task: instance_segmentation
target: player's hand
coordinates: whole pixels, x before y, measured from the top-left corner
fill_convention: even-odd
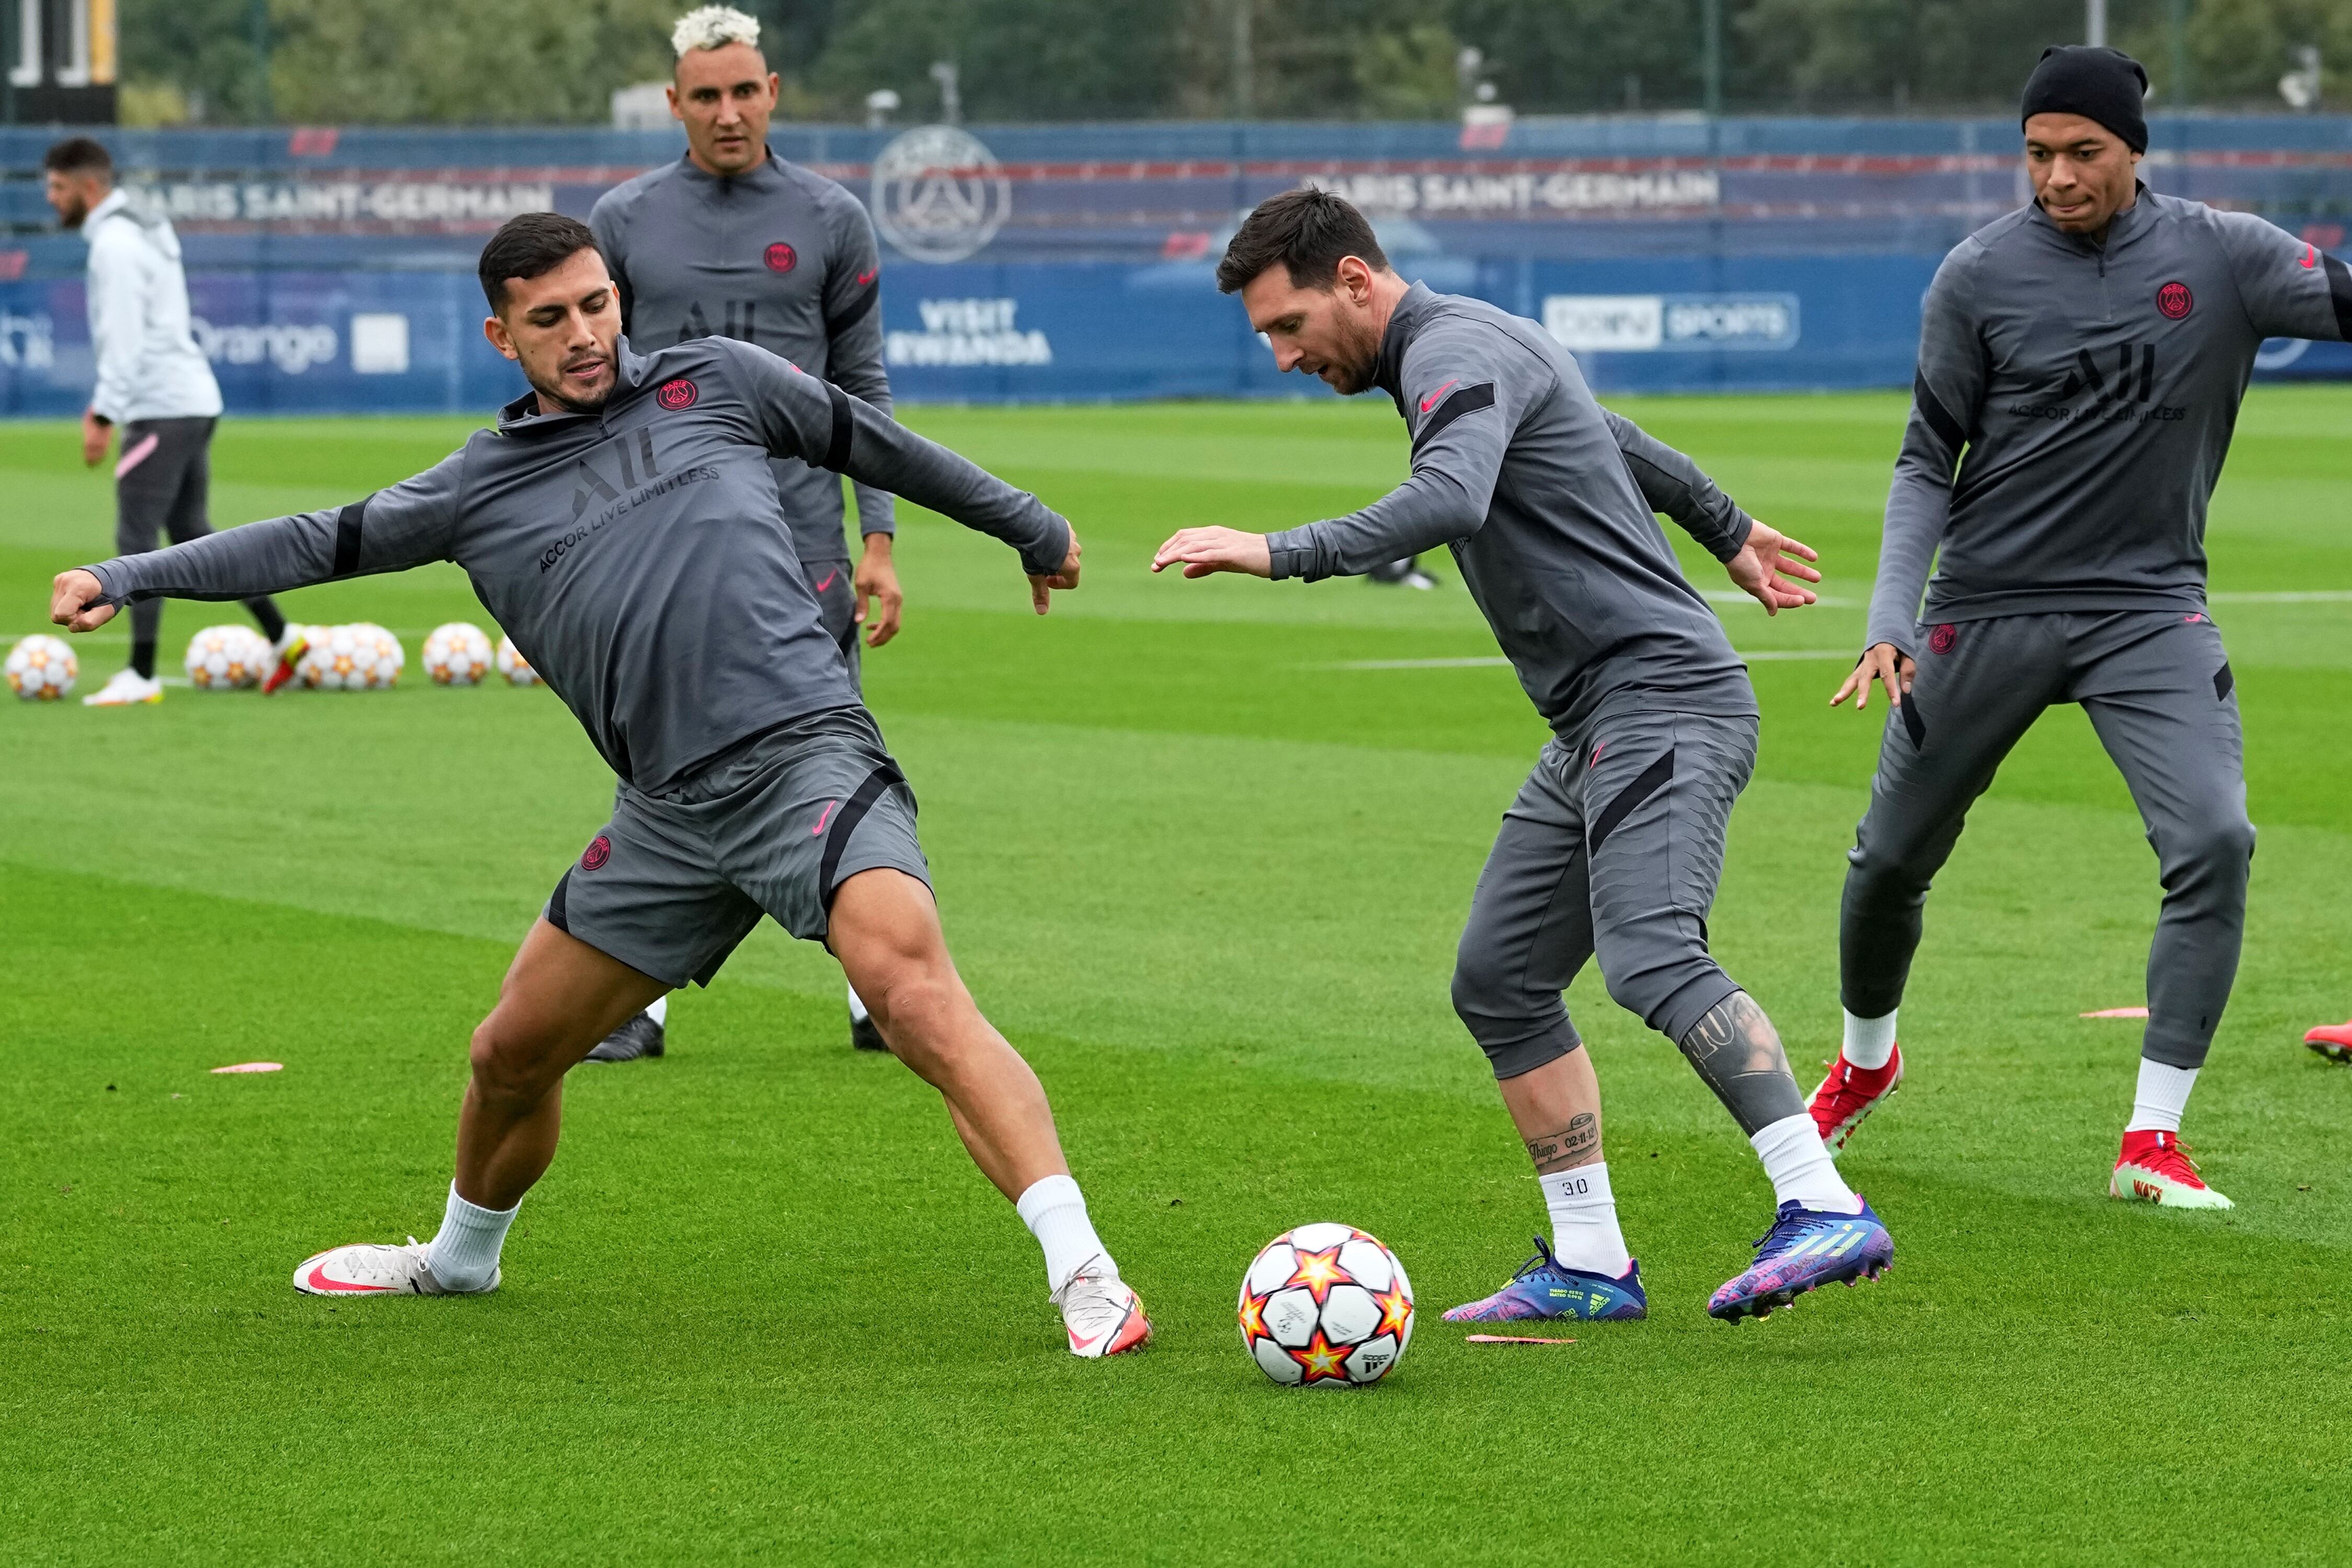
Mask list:
[[[1819,560],[1815,550],[1757,521],[1739,552],[1725,564],[1733,584],[1759,602],[1771,616],[1782,608],[1793,608],[1815,603],[1818,595],[1806,584],[1821,582],[1822,574],[1810,563]]]
[[[895,571],[891,534],[877,533],[865,536],[864,548],[852,582],[856,596],[855,622],[866,628],[866,647],[876,649],[892,640],[899,631],[903,596]]]
[[[1185,578],[1198,578],[1220,572],[1240,573],[1264,578],[1271,577],[1270,550],[1266,536],[1220,526],[1181,530],[1162,544],[1155,555],[1151,569],[1155,574],[1181,563]]]
[[[1049,612],[1051,590],[1073,590],[1079,584],[1081,547],[1073,525],[1070,530],[1067,553],[1059,571],[1050,575],[1030,574],[1029,579],[1034,612],[1041,616]]]
[[[95,467],[106,457],[112,431],[110,424],[100,421],[93,411],[86,409],[81,418],[82,453],[86,467]]]
[[[1854,696],[1854,710],[1859,712],[1867,707],[1868,694],[1874,683],[1884,685],[1891,706],[1899,707],[1903,698],[1911,690],[1916,674],[1916,661],[1902,654],[1892,644],[1881,643],[1870,647],[1831,700],[1831,706],[1837,706],[1849,695]]]
[[[103,586],[93,574],[82,569],[73,569],[59,574],[54,579],[51,621],[76,633],[89,632],[113,617],[117,606],[91,602],[103,596]]]

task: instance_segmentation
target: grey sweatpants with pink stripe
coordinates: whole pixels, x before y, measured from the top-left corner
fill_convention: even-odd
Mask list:
[[[208,518],[209,445],[216,421],[209,416],[134,421],[122,426],[116,470],[118,554],[143,553],[157,549],[159,535],[179,544],[211,533]],[[160,599],[144,599],[131,605],[134,667],[151,676],[163,605]],[[247,601],[246,605],[273,641],[282,633],[285,621],[267,596]]]

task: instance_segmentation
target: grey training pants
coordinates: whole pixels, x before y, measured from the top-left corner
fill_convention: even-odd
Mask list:
[[[208,535],[209,446],[216,421],[209,416],[133,421],[121,426],[116,471],[118,555],[143,553],[157,549],[159,533],[175,545]],[[134,600],[130,606],[133,643],[152,646],[157,638],[163,607],[161,598]],[[273,638],[284,625],[266,597],[247,604]]]
[[[1596,719],[1582,734],[1549,742],[1506,816],[1479,880],[1459,948],[1452,991],[1455,1011],[1489,1058],[1497,1079],[1514,1078],[1567,1055],[1581,1045],[1560,996],[1588,958],[1596,956],[1612,997],[1677,1043],[1706,1014],[1739,988],[1708,955],[1706,921],[1722,868],[1728,816],[1753,769],[1759,731],[1756,718],[1632,711]]]
[[[1920,934],[1927,889],[1956,845],[1970,805],[1989,787],[2002,759],[2050,705],[2080,702],[2128,785],[2158,859],[2163,899],[2149,958],[2145,1057],[2178,1068],[2201,1066],[2229,997],[2240,955],[2254,831],[2247,816],[2240,717],[2231,674],[2218,629],[2204,614],[2139,610],[2009,616],[1933,627],[1920,641],[1914,690],[1888,718],[1869,807],[1858,828],[1843,899],[1841,941],[1843,1004],[1857,1016],[1882,1016],[1898,1006]]]

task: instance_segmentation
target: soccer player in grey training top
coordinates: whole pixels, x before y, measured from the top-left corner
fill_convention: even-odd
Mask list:
[[[765,140],[779,86],[759,47],[759,21],[729,6],[705,5],[681,18],[671,37],[677,62],[668,101],[688,135],[686,155],[619,185],[598,200],[588,220],[619,289],[624,329],[633,343],[647,350],[715,334],[759,344],[887,414],[891,406],[878,306],[880,265],[874,230],[862,205],[838,183],[773,156]],[[861,625],[872,647],[887,644],[899,630],[902,596],[891,557],[895,528],[891,496],[867,484],[855,487],[863,552],[853,574],[845,548],[841,476],[789,456],[774,464],[783,515],[829,634],[841,645],[854,681],[859,677]],[[616,1061],[662,1054],[666,1002],[659,1001],[591,1053],[590,1061]],[[853,1045],[874,1051],[887,1048],[853,986],[848,995]]]
[[[139,208],[114,184],[112,159],[104,147],[89,138],[71,138],[50,147],[44,159],[47,198],[67,228],[79,230],[89,245],[87,303],[97,383],[81,425],[84,463],[93,467],[105,458],[115,427],[122,432],[116,468],[117,551],[127,553],[153,550],[161,534],[177,543],[208,534],[209,445],[224,403],[205,354],[193,336],[190,301],[176,235],[169,222]],[[151,601],[134,606],[130,665],[83,702],[100,707],[153,704],[163,698],[156,669],[162,605]],[[274,603],[257,595],[246,605],[273,645],[279,670],[288,670],[301,650]]]
[[[477,1032],[443,1226],[430,1244],[345,1246],[305,1259],[294,1283],[310,1294],[463,1293],[496,1289],[501,1245],[523,1196],[553,1160],[564,1072],[619,1023],[672,987],[709,981],[763,913],[839,958],[898,1058],[940,1090],[966,1148],[1039,1239],[1073,1353],[1090,1358],[1139,1346],[1150,1324],[1090,1225],[1036,1076],[978,1011],[948,955],[916,833],[915,800],[858,698],[777,513],[773,458],[798,457],[913,499],[1019,550],[1038,614],[1078,576],[1078,548],[1067,522],[1037,501],[761,348],[716,337],[636,354],[620,333],[617,292],[584,225],[543,212],[510,219],[480,258],[490,342],[522,367],[532,389],[436,468],[344,507],[259,522],[197,542],[59,574],[51,615],[78,632],[103,624],[118,605],[165,596],[224,599],[449,559],[465,567],[479,596],[623,780],[612,819],[556,885]]]
[[[2189,1091],[2226,1005],[2237,966],[2254,832],[2247,817],[2239,709],[2222,639],[2207,611],[2203,521],[2259,344],[2265,337],[2340,338],[2352,333],[2352,283],[2343,264],[2261,219],[2149,192],[2135,175],[2147,144],[2142,68],[2114,49],[2070,46],[2047,51],[2023,92],[2021,120],[2034,201],[1964,240],[1941,264],[1926,300],[1913,411],[1895,473],[1864,657],[1831,702],[1884,687],[1891,704],[1871,799],[1851,855],[1842,912],[1843,1051],[1811,1107],[1832,1149],[1902,1079],[1895,1018],[1919,937],[1925,895],[2001,760],[2048,706],[2079,702],[2127,783],[2158,856],[2164,894],[2147,970],[2148,1013],[2137,1090],[2109,1191],[2169,1206],[2229,1207],[2181,1152],[2177,1137]]]
[[[1770,1022],[1709,955],[1706,937],[1731,806],[1752,771],[1759,722],[1753,690],[1717,618],[1682,574],[1653,510],[1667,510],[1771,612],[1811,602],[1812,552],[1745,515],[1686,459],[1599,407],[1571,357],[1538,327],[1485,303],[1407,285],[1391,268],[1362,215],[1340,198],[1309,188],[1269,199],[1236,232],[1217,273],[1287,370],[1313,374],[1344,395],[1381,388],[1410,427],[1411,478],[1362,511],[1267,536],[1217,527],[1181,530],[1160,548],[1153,568],[1316,580],[1444,545],[1533,701],[1555,731],[1504,822],[1475,894],[1452,984],[1455,1010],[1486,1055],[1538,1173],[1554,1237],[1496,1295],[1446,1313],[1453,1320],[1645,1317],[1646,1297],[1617,1221],[1601,1142],[1598,1081],[1560,995],[1588,958],[1597,957],[1612,996],[1675,1041],[1750,1139],[1774,1187],[1780,1211],[1751,1267],[1714,1292],[1708,1310],[1725,1319],[1764,1313],[1822,1283],[1878,1274],[1893,1249],[1881,1221],[1841,1180],[1809,1117]]]

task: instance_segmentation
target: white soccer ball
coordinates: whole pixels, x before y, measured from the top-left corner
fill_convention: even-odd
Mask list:
[[[1255,1258],[1242,1282],[1237,1310],[1244,1348],[1264,1373],[1279,1384],[1341,1387],[1368,1385],[1385,1376],[1402,1358],[1412,1334],[1413,1298],[1408,1279],[1397,1257],[1371,1235],[1342,1224],[1317,1223],[1296,1227],[1270,1242]]]
[[[520,687],[539,684],[540,678],[509,637],[502,635],[498,645],[495,657],[496,667],[509,684]]]
[[[425,671],[436,684],[462,687],[478,684],[488,671],[493,658],[493,649],[484,631],[470,623],[458,622],[441,625],[429,633],[423,646],[422,659]]]
[[[17,641],[5,659],[5,669],[9,687],[21,700],[46,701],[58,700],[72,692],[78,674],[78,658],[62,639],[45,634],[32,634]]]
[[[387,689],[395,682],[405,658],[396,639],[388,631],[367,622],[312,629],[310,644],[298,668],[304,686],[325,690],[361,690]]]
[[[395,684],[405,665],[404,647],[391,630],[373,623],[354,623],[352,628],[360,639],[369,679],[368,689],[387,689]]]
[[[184,660],[184,669],[192,687],[204,689],[234,689],[255,687],[274,668],[275,657],[270,643],[252,627],[239,625],[225,625],[203,628],[191,638]]]

